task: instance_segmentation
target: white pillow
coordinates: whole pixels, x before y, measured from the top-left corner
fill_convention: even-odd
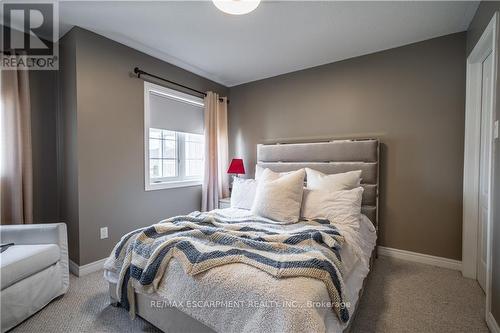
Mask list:
[[[303,191],[303,184],[306,170],[302,169],[283,175],[274,172],[266,168],[262,173],[258,183],[255,199],[252,206],[252,213],[256,215],[262,216],[281,223],[293,223],[298,221],[300,217],[300,213]]]
[[[259,180],[259,177],[260,179],[262,172],[267,168],[264,168],[261,166],[257,164],[256,163],[255,176],[255,180]],[[280,176],[292,173],[295,171],[292,171],[288,172],[280,172],[278,173]]]
[[[342,173],[326,175],[319,171],[308,168],[306,168],[307,178],[307,188],[311,190],[327,190],[331,192],[333,191],[346,190],[352,189],[360,186],[361,178],[361,170],[359,170]]]
[[[234,208],[246,209],[250,210],[252,207],[256,192],[257,184],[256,180],[252,179],[246,179],[235,177],[233,181],[232,187],[231,198],[231,207]]]
[[[314,219],[318,218],[330,220],[331,223],[350,224],[358,225],[361,214],[361,208],[363,189],[361,186],[350,190],[332,191],[304,189],[301,213],[302,218],[307,219]]]

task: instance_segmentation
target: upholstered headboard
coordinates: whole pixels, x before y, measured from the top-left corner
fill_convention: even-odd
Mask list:
[[[362,170],[362,179],[361,184],[364,188],[362,203],[362,211],[378,228],[378,204],[379,182],[379,141],[375,139],[362,139],[358,140],[336,140],[325,142],[279,144],[258,144],[257,149],[257,164],[264,168],[268,168],[276,172],[283,172],[296,170],[306,167],[320,171],[327,174],[332,174],[356,170]]]

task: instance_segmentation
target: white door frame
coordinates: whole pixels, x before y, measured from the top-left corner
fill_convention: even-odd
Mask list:
[[[462,273],[465,277],[477,279],[478,244],[479,212],[479,183],[481,119],[481,97],[482,63],[491,52],[493,57],[492,76],[492,90],[491,94],[493,113],[495,114],[496,107],[498,55],[498,42],[500,13],[496,12],[471,53],[467,59],[466,107],[465,126],[464,167],[463,202],[463,227],[462,260]],[[487,226],[487,260],[486,283],[486,320],[491,319],[491,289],[492,267],[491,255],[492,249],[492,209],[490,209]],[[492,191],[490,190],[489,207],[493,207],[492,202]],[[492,143],[491,161],[494,160]]]

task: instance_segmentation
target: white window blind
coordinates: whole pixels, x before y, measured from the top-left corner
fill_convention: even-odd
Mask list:
[[[204,125],[203,108],[203,104],[198,104],[155,91],[156,90],[150,90],[149,96],[150,110],[150,127],[155,128],[159,128],[179,132],[198,134],[203,134]]]

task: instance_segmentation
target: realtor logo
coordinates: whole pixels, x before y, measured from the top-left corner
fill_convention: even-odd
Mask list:
[[[2,3],[3,11],[2,40],[1,70],[15,69],[36,70],[58,70],[58,44],[53,42],[58,40],[58,21],[57,2],[38,2],[34,3],[18,2]]]

